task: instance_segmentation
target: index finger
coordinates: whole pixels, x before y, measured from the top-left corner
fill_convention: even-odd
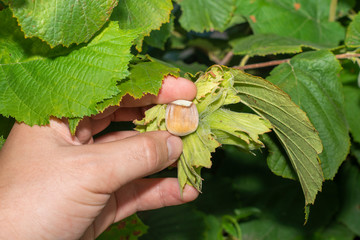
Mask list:
[[[157,96],[155,95],[148,94],[143,97],[139,99],[135,99],[129,95],[124,96],[119,106],[114,106],[107,108],[104,112],[99,114],[92,117],[92,119],[102,119],[111,116],[112,114],[115,116],[112,116],[113,121],[128,121],[137,117],[140,116],[142,111],[138,108],[154,104],[163,104],[171,102],[180,99],[192,101],[195,98],[197,90],[195,84],[191,81],[182,77],[176,78],[172,76],[165,77],[161,88]],[[123,107],[132,109],[121,109]]]
[[[143,97],[139,99],[135,99],[128,95],[124,96],[120,104],[121,107],[140,107],[149,105],[154,104],[163,104],[171,102],[179,99],[188,100],[190,101],[194,99],[196,95],[196,88],[195,84],[191,81],[182,77],[176,78],[172,76],[167,76],[164,81],[158,95],[154,95],[148,94]]]

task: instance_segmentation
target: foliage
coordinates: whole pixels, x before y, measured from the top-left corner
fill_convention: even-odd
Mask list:
[[[183,137],[184,150],[176,170],[167,170],[157,176],[178,176],[181,188],[188,183],[204,193],[194,203],[142,213],[140,217],[149,228],[141,239],[319,239],[350,240],[360,236],[359,186],[360,162],[360,79],[359,74],[360,58],[360,4],[353,0],[299,0],[295,1],[267,0],[193,0],[145,0],[140,4],[137,0],[65,1],[24,1],[3,0],[0,4],[0,148],[4,143],[15,120],[29,124],[47,124],[51,116],[68,118],[73,133],[82,117],[93,115],[119,103],[126,94],[139,98],[146,94],[158,94],[165,75],[184,76],[196,82],[198,92],[194,101],[200,114],[199,127],[195,133]],[[146,111],[146,117],[136,123],[139,131],[164,129],[165,105],[158,105]],[[146,227],[125,220],[126,229],[114,227],[99,239],[119,238],[135,239],[146,232]],[[306,219],[309,213],[309,204],[313,204],[307,225],[303,226],[304,196]]]

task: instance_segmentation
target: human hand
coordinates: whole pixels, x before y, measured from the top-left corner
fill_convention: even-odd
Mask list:
[[[0,239],[93,239],[99,235],[110,225],[136,212],[184,203],[195,199],[199,194],[194,188],[186,186],[181,199],[178,182],[175,178],[153,179],[144,179],[143,177],[159,171],[174,163],[182,152],[182,143],[179,137],[173,136],[166,131],[151,132],[140,134],[134,131],[113,132],[95,139],[92,137],[103,130],[113,121],[128,121],[141,117],[144,105],[167,103],[177,99],[192,100],[196,94],[195,85],[187,79],[167,77],[158,96],[148,95],[137,101],[129,97],[124,97],[119,108],[113,107],[94,117],[86,118],[79,124],[76,136],[71,136],[67,123],[53,118],[48,126],[36,126],[30,127],[24,124],[15,124],[5,144],[0,152],[0,223],[1,227]]]

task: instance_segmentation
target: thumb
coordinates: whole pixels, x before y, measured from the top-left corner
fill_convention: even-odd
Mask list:
[[[89,157],[89,159],[83,168],[83,170],[90,179],[83,179],[91,184],[90,188],[99,193],[112,193],[124,185],[134,180],[157,172],[173,164],[179,157],[182,151],[182,142],[180,138],[172,135],[166,131],[157,131],[140,134],[120,140],[111,142],[89,145],[85,145],[81,146],[82,150],[86,152]]]

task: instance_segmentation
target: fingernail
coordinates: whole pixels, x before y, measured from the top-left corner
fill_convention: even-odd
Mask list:
[[[182,143],[181,138],[180,138],[176,136],[170,136],[167,140],[168,155],[168,159],[171,161],[176,161],[179,157],[182,151]]]

